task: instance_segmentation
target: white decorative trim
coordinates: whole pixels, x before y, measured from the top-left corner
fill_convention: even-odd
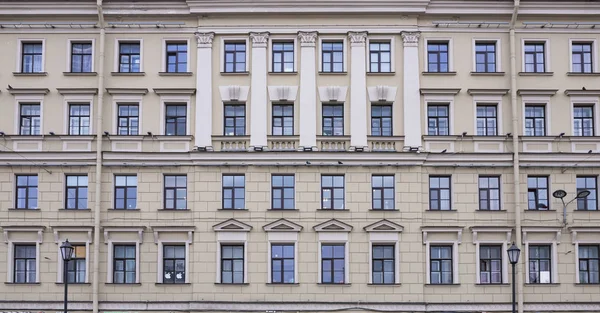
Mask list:
[[[342,36],[344,37],[332,35],[323,35],[318,37],[318,43],[317,52],[318,54],[317,58],[318,64],[318,71],[323,72],[322,64],[323,65],[322,59],[323,53],[322,49],[323,45],[323,42],[337,42],[341,41],[343,49],[342,53],[343,59],[343,64],[342,73],[348,72],[348,55],[349,51],[347,42],[348,40],[348,36]],[[335,73],[337,72],[332,72]]]
[[[108,283],[113,283],[113,257],[114,247],[113,249],[115,243],[131,244],[135,244],[136,252],[136,279],[135,283],[140,283],[140,265],[141,261],[140,256],[140,246],[143,242],[143,234],[145,227],[141,226],[142,227],[104,227],[104,242],[108,245],[107,256],[107,271],[106,271]],[[117,238],[113,238],[110,234],[115,232],[130,233],[137,233],[137,238],[134,240],[130,240]]]
[[[314,226],[313,227],[314,231],[319,232],[351,232],[353,228],[353,226],[340,221],[336,219],[331,219],[327,221]]]
[[[527,265],[529,261],[529,244],[545,244],[551,246],[551,272],[550,283],[559,283],[558,278],[558,250],[557,246],[560,242],[562,231],[561,227],[522,227],[522,242],[524,245],[525,261]],[[553,238],[548,240],[531,240],[527,237],[529,233],[545,233],[553,236]],[[525,283],[529,283],[529,266],[525,266]],[[538,285],[542,286],[545,284],[540,284]]]
[[[190,68],[191,64],[191,52],[190,37],[170,37],[168,38],[163,38],[161,42],[162,44],[162,51],[161,55],[162,57],[161,68],[161,72],[167,72],[167,44],[172,43],[185,43],[187,48],[186,53],[187,56],[186,61],[186,68],[185,72],[191,72]],[[195,37],[198,38],[198,36]]]
[[[592,65],[592,73],[598,73],[598,50],[597,39],[590,37],[586,38],[570,38],[569,41],[568,51],[569,59],[569,72],[573,72],[573,67],[572,54],[573,50],[572,48],[573,42],[582,43],[591,43],[592,45],[591,57]]]
[[[570,131],[572,136],[575,136],[574,120],[575,120],[574,112],[575,106],[592,106],[592,117],[594,136],[598,136],[600,133],[600,101],[598,96],[574,96],[569,96],[570,104],[571,108],[570,113],[571,127]],[[572,149],[574,153],[578,149]],[[575,145],[572,146],[575,148]]]
[[[219,86],[219,89],[222,102],[247,102],[250,86],[245,86],[231,85],[229,86]]]
[[[161,103],[160,112],[160,128],[158,133],[161,135],[166,135],[165,131],[166,129],[166,105],[186,105],[186,131],[185,135],[191,135],[190,129],[191,119],[190,115],[191,109],[191,95],[160,95],[160,105]]]
[[[400,33],[403,41],[403,46],[406,47],[418,47],[419,39],[421,35],[421,32],[416,32],[404,31]]]
[[[267,274],[267,282],[272,284],[272,243],[279,243],[294,244],[294,283],[299,283],[298,267],[299,251],[298,236],[299,232],[294,232],[286,231],[282,232],[278,231],[272,231],[268,233],[267,254],[268,269]]]
[[[44,124],[44,95],[36,94],[20,94],[14,96],[15,102],[15,113],[14,134],[20,134],[21,104],[39,104],[40,108],[40,133],[31,135],[42,135],[45,133]]]
[[[381,72],[384,73],[395,73],[396,53],[395,41],[396,37],[392,36],[369,36],[367,39],[367,58],[366,63],[367,73],[371,72],[370,63],[371,65],[370,54],[370,45],[372,41],[379,42],[389,42],[390,46],[390,72]]]
[[[273,44],[283,42],[292,42],[294,47],[293,54],[293,58],[294,59],[293,66],[293,72],[296,72],[298,69],[298,59],[299,55],[298,50],[298,42],[299,36],[281,35],[274,35],[269,37],[268,52],[268,72],[273,74]],[[280,72],[275,72],[278,73]]]
[[[371,284],[373,283],[373,254],[373,246],[379,244],[388,244],[394,246],[394,284],[400,284],[400,259],[399,232],[393,231],[376,231],[369,233],[369,272],[368,283]],[[383,220],[377,223],[385,221]]]
[[[46,69],[45,67],[46,51],[46,45],[45,43],[46,39],[32,38],[21,38],[17,40],[17,54],[16,59],[17,63],[15,72],[20,73],[22,72],[22,52],[23,54],[22,48],[24,43],[42,43],[42,57],[41,72],[31,72],[34,73],[44,73]]]
[[[345,268],[345,273],[344,284],[350,284],[350,261],[349,259],[350,255],[349,250],[348,233],[344,232],[332,232],[322,233],[322,232],[318,234],[318,273],[317,271],[318,278],[317,282],[322,284],[322,244],[343,244],[344,246],[345,255],[344,259],[345,263],[344,270]]]
[[[462,241],[462,235],[463,227],[421,227],[422,234],[423,238],[423,244],[425,245],[426,253],[425,261],[426,263],[426,284],[430,284],[431,275],[430,266],[430,244],[452,244],[453,278],[452,284],[460,284],[459,276],[459,264],[458,259],[459,255],[458,250],[458,246]],[[447,238],[447,240],[431,240],[427,237],[429,233],[452,233],[456,234],[456,239]]]
[[[251,32],[250,31],[249,36],[252,42],[252,48],[266,48],[269,41],[269,33],[267,32]]]
[[[113,72],[119,72],[120,64],[119,56],[120,44],[123,43],[129,43],[129,42],[133,43],[138,42],[140,47],[140,66],[139,73],[144,73],[144,55],[143,51],[144,47],[143,43],[143,39],[139,38],[115,38],[114,47],[114,61]],[[138,72],[133,72],[136,73]]]
[[[377,86],[367,87],[369,99],[370,103],[387,102],[391,103],[395,102],[396,98],[397,91],[397,87],[391,86],[387,86],[379,85]]]
[[[526,133],[525,119],[526,115],[525,114],[525,109],[527,105],[544,106],[545,114],[545,135],[550,136],[553,134],[551,129],[551,125],[550,121],[552,121],[551,116],[551,105],[550,96],[532,96],[523,95],[521,98],[522,104],[522,108],[521,130],[524,137]]]
[[[143,95],[136,95],[132,94],[126,95],[117,94],[112,96],[113,116],[112,123],[112,129],[111,134],[118,134],[118,105],[138,105],[138,135],[145,134],[142,127],[143,122],[142,113],[143,106],[142,103]]]
[[[351,31],[349,32],[348,33],[348,37],[350,40],[351,46],[364,47],[367,41],[367,32],[363,31],[364,32],[359,32]]]
[[[474,127],[472,131],[473,135],[477,135],[477,107],[480,105],[494,105],[496,108],[496,119],[497,135],[499,136],[504,134],[503,129],[503,112],[502,103],[503,95],[482,95],[472,94],[474,113]]]
[[[298,38],[300,39],[300,43],[302,47],[315,47],[317,39],[318,33],[313,31],[313,32],[298,31]]]
[[[220,71],[221,73],[225,72],[225,44],[229,42],[244,42],[246,48],[245,55],[246,56],[245,63],[245,68],[244,72],[249,72],[250,55],[251,47],[249,44],[249,36],[244,37],[236,36],[228,37],[230,36],[220,36],[220,42],[221,40],[220,48],[221,46],[220,52],[221,50],[220,57]]]
[[[217,237],[216,270],[216,283],[221,283],[221,252],[223,244],[238,244],[243,245],[244,249],[244,272],[243,283],[248,283],[248,247],[247,236],[248,232],[244,231],[245,232],[235,231],[222,231],[217,233]],[[231,219],[223,223],[230,221],[235,220]],[[224,223],[218,224],[220,225]]]
[[[297,98],[298,92],[298,86],[268,86],[269,101],[274,102],[295,102]]]
[[[480,43],[487,42],[494,42],[495,46],[495,51],[496,73],[502,72],[502,52],[503,48],[501,38],[493,38],[477,37],[472,39],[472,72],[477,73],[476,62],[476,44],[482,42]],[[486,72],[481,72],[484,73]]]
[[[69,38],[71,39],[67,39],[67,43],[66,66],[65,72],[71,72],[72,63],[72,44],[75,43],[91,43],[92,54],[91,59],[91,71],[89,72],[95,72],[95,60],[96,56],[95,49],[95,39],[93,38],[87,38],[77,39]]]
[[[65,122],[63,125],[62,133],[70,135],[70,104],[79,105],[89,105],[89,110],[90,114],[89,119],[89,133],[84,135],[92,135],[96,133],[93,127],[95,118],[94,109],[94,94],[69,94],[67,95],[63,95],[63,103]],[[90,151],[86,149],[85,151]]]
[[[391,221],[386,219],[383,219],[379,221],[366,226],[363,229],[367,232],[371,233],[384,232],[394,232],[398,233],[403,231],[404,227]]]
[[[537,42],[544,43],[544,65],[545,70],[544,73],[552,72],[551,67],[551,58],[550,51],[551,53],[550,44],[550,39],[522,38],[521,41],[521,61],[522,65],[521,72],[526,72],[525,61],[525,43],[532,43]],[[569,52],[569,61],[571,60]]]
[[[423,72],[428,72],[428,48],[429,42],[448,42],[448,72],[454,72],[454,65],[453,58],[454,60],[453,45],[453,37],[428,37],[424,39],[424,47],[423,51],[424,55],[424,67]],[[433,72],[436,73],[438,72]]]
[[[451,94],[443,95],[430,95],[426,94],[423,98],[425,103],[425,107],[423,119],[423,125],[428,125],[428,116],[427,112],[429,105],[447,105],[449,110],[449,121],[448,125],[449,131],[448,135],[456,135],[455,128],[455,121],[454,117],[455,107],[454,102],[455,96]],[[428,131],[426,128],[424,135],[428,135]],[[464,130],[458,130],[461,132]]]
[[[195,32],[194,34],[197,41],[197,48],[212,48],[213,41],[215,34],[216,33],[210,32]]]
[[[40,282],[40,246],[43,242],[43,234],[45,227],[43,226],[3,226],[2,229],[5,243],[8,244],[7,251],[6,268],[7,282],[13,282],[13,272],[14,260],[13,262],[14,246],[15,244],[26,243],[35,243],[36,247],[36,278],[35,282],[38,283]],[[20,232],[33,233],[37,235],[35,240],[11,240],[10,235],[11,232]]]
[[[592,228],[574,227],[569,228],[572,235],[572,244],[575,245],[575,282],[580,284],[579,271],[580,271],[579,264],[579,244],[600,244],[600,228]],[[581,240],[578,236],[579,233],[591,233],[595,234],[598,239],[592,240]]]
[[[84,282],[87,283],[89,282],[90,266],[90,255],[89,251],[90,245],[93,241],[93,232],[94,226],[69,227],[71,226],[55,226],[57,227],[52,227],[54,236],[54,240],[58,247],[57,252],[58,256],[57,257],[57,282],[64,283],[64,262],[61,255],[60,246],[63,242],[61,239],[60,233],[84,233],[87,235],[85,241],[78,241],[71,238],[70,243],[75,244],[79,244],[84,243],[86,251],[85,262],[85,275]],[[69,237],[64,236],[66,240]]]
[[[508,248],[508,244],[510,244],[512,236],[512,228],[502,227],[471,227],[472,234],[473,238],[473,243],[476,247],[476,280],[477,284],[481,284],[480,277],[481,279],[480,270],[480,244],[501,244],[502,246],[501,250],[502,268],[502,283],[509,283],[508,276],[508,259],[504,253]],[[481,240],[477,237],[479,233],[492,233],[501,234],[507,237],[501,240]]]
[[[213,231],[218,232],[249,232],[254,228],[250,225],[244,223],[235,219],[232,218],[217,224],[213,226]]]
[[[174,244],[183,243],[185,247],[185,283],[189,283],[189,279],[191,272],[189,257],[189,247],[193,241],[193,233],[196,227],[192,226],[183,227],[181,226],[174,227],[164,226],[152,226],[155,244],[158,245],[157,262],[157,283],[163,283],[163,270],[164,266],[163,259],[163,247],[165,243]],[[181,233],[185,234],[187,238],[186,240],[169,239],[162,239],[160,236],[161,233]]]
[[[274,232],[278,233],[287,232],[301,232],[303,228],[303,226],[299,225],[288,220],[284,218],[282,218],[270,223],[263,226],[263,230],[266,232]]]
[[[325,87],[318,87],[320,100],[322,102],[345,102],[347,94],[348,86],[327,86]]]

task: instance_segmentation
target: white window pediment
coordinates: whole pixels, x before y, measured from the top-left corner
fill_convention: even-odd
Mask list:
[[[388,220],[384,219],[364,227],[363,229],[367,232],[402,232],[404,227],[400,225]]]
[[[320,224],[314,226],[313,229],[317,232],[351,232],[353,228],[354,227],[350,225],[335,219],[332,219],[327,221]]]
[[[421,228],[423,236],[423,245],[431,241],[432,241],[429,235],[442,233],[449,234],[455,233],[455,238],[448,237],[444,242],[455,242],[459,245],[462,241],[462,235],[463,227],[457,226],[425,226]],[[440,240],[432,240],[437,242],[441,242]]]
[[[348,86],[327,86],[323,87],[318,87],[319,93],[320,98],[321,102],[345,102],[347,94]]]
[[[249,225],[232,218],[220,223],[213,226],[213,230],[216,232],[250,232],[253,227]]]
[[[245,86],[231,85],[229,86],[219,86],[219,89],[222,102],[247,102],[250,86]]]
[[[279,101],[284,102],[295,102],[297,97],[298,86],[269,86],[268,89],[269,98],[271,102],[275,102]]]
[[[263,230],[266,232],[298,232],[302,231],[303,227],[303,226],[297,224],[283,218],[263,226]]]
[[[105,244],[108,244],[110,242],[138,242],[139,244],[143,244],[143,233],[145,228],[144,226],[140,227],[114,227],[104,226],[104,232]],[[131,240],[129,236],[125,236],[121,238],[120,236],[111,236],[115,233],[122,233],[120,234],[129,233],[136,233],[137,237],[135,240]]]
[[[390,103],[395,101],[397,92],[397,87],[389,86],[384,86],[381,85],[377,86],[367,87],[370,102],[390,102]]]
[[[191,244],[193,240],[193,233],[196,227],[192,226],[152,226],[155,245],[162,241],[177,242],[183,242]],[[179,240],[175,241],[171,240],[166,240],[160,236],[163,234],[168,234],[168,233],[181,235],[185,235],[185,240]],[[184,239],[183,237],[180,239]]]

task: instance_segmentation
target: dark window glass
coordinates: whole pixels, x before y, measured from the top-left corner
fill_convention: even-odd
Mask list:
[[[428,42],[427,48],[428,58],[428,72],[449,72],[449,42]]]
[[[225,104],[224,109],[225,112],[224,117],[224,136],[244,136],[246,126],[245,105],[241,104]]]
[[[233,73],[246,72],[246,42],[225,42],[225,55],[224,73]]]
[[[391,46],[390,42],[370,42],[369,46],[370,60],[370,72],[378,73],[391,72]]]
[[[187,72],[187,43],[182,43],[172,42],[166,44],[166,72],[173,73],[180,73]]]
[[[449,135],[449,105],[429,105],[427,110],[428,118],[428,135]]]
[[[128,43],[120,42],[119,45],[119,72],[140,72],[141,59],[140,56],[140,43]]]
[[[496,176],[479,176],[479,210],[501,210],[500,199],[500,177]]]
[[[290,175],[272,175],[272,209],[294,209],[295,205],[294,204],[295,193],[294,188],[294,174]]]
[[[41,135],[41,115],[40,104],[20,104],[20,135]]]
[[[295,248],[294,244],[271,244],[271,283],[278,283],[291,284],[295,283],[295,263],[294,258],[295,252]]]
[[[599,252],[600,246],[596,245],[579,245],[579,283],[586,284],[600,284],[600,261]]]
[[[322,44],[322,72],[344,72],[343,59],[343,41],[328,42],[324,41]]]
[[[176,284],[185,283],[186,268],[185,249],[185,245],[163,245],[163,283]]]
[[[525,136],[545,136],[546,125],[545,124],[545,106],[541,105],[525,105]]]
[[[551,257],[551,245],[529,245],[529,283],[534,284],[544,284],[552,282]]]
[[[187,175],[165,175],[164,178],[165,179],[164,186],[164,200],[165,198],[164,208],[168,210],[183,210],[187,209]]]
[[[545,43],[525,43],[524,47],[525,67],[525,72],[536,73],[541,73],[546,72],[545,65]]]
[[[574,107],[574,136],[594,136],[595,132],[594,127],[594,116],[593,111],[594,107],[589,105],[583,106],[584,105],[579,105]]]
[[[88,209],[88,175],[66,175],[66,209]]]
[[[430,176],[429,181],[429,200],[430,204],[429,209],[432,210],[451,210],[451,195],[450,178],[452,177],[446,176]]]
[[[289,104],[273,104],[272,120],[272,134],[275,136],[283,136],[294,135],[294,109],[293,105]]]
[[[477,42],[475,46],[476,68],[476,72],[491,73],[496,72],[496,43]]]
[[[494,136],[498,135],[497,124],[497,105],[477,105],[477,136]]]
[[[221,245],[221,283],[228,284],[239,284],[244,283],[244,245]]]
[[[223,197],[223,209],[245,209],[245,175],[234,175],[228,174],[223,176],[223,191],[222,189]]]
[[[592,68],[593,61],[592,52],[592,43],[572,43],[572,71],[576,73],[592,73],[593,69]]]
[[[394,245],[372,245],[372,284],[395,284],[395,249]]]
[[[22,45],[21,73],[38,73],[42,72],[43,46],[41,42],[23,42]]]
[[[395,194],[394,183],[394,175],[372,175],[372,198],[373,202],[372,205],[374,210],[394,210],[395,199],[394,192]]]
[[[528,210],[548,210],[549,208],[548,177],[544,177],[530,176],[528,179]]]
[[[13,283],[36,283],[36,245],[19,245],[14,245],[14,253],[13,276]]]
[[[323,104],[322,109],[322,134],[325,136],[344,136],[344,106],[341,104]]]
[[[90,104],[69,104],[69,135],[90,135]]]
[[[118,104],[118,135],[139,135],[139,106],[136,104]]]
[[[122,284],[131,284],[136,283],[136,245],[114,245],[113,258],[113,283]]]
[[[392,120],[393,122],[392,114],[393,110],[391,105],[371,105],[371,136],[392,136]]]
[[[344,210],[344,175],[322,175],[321,180],[321,209],[325,209]]]
[[[272,72],[294,72],[294,42],[274,42],[272,45]]]
[[[430,248],[430,284],[453,284],[453,269],[452,250],[452,246],[435,246],[431,245]]]
[[[71,72],[76,73],[88,73],[92,71],[92,54],[93,52],[91,43],[77,43],[73,42],[71,45]]]
[[[186,135],[187,105],[180,105],[168,104],[166,106],[165,135],[170,136],[182,136]]]
[[[38,208],[38,175],[16,175],[16,209],[34,209]]]
[[[482,245],[480,248],[480,284],[502,284],[502,246],[486,246]]]
[[[137,176],[133,175],[115,175],[115,200],[114,209],[137,209]]]
[[[74,250],[72,259],[68,262],[67,267],[67,278],[69,283],[85,283],[86,271],[86,245],[73,245]]]
[[[598,195],[597,180],[597,176],[579,176],[576,179],[577,194],[585,189],[591,193],[585,198],[577,199],[577,210],[598,210]]]
[[[323,244],[321,247],[321,282],[324,284],[345,284],[345,244]]]

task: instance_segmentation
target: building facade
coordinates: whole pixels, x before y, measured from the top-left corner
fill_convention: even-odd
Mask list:
[[[517,268],[517,300],[519,312],[600,312],[600,214],[597,200],[600,169],[600,83],[597,17],[600,11],[598,1],[463,1],[429,0],[397,1],[241,1],[189,0],[155,1],[0,1],[0,36],[3,40],[0,81],[0,220],[4,241],[0,248],[0,271],[6,278],[0,289],[0,311],[41,312],[61,311],[64,275],[59,246],[66,238],[76,246],[74,259],[67,266],[71,312],[278,312],[386,311],[395,312],[510,312],[512,270],[506,251],[513,241],[522,251]],[[551,195],[557,190],[566,190],[565,203],[584,190],[590,194],[567,205]]]

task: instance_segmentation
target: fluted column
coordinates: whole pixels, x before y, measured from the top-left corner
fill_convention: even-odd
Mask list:
[[[214,33],[195,33],[197,41],[196,95],[195,126],[195,146],[205,148],[212,151],[212,44],[214,37]]]
[[[300,134],[299,145],[301,149],[313,148],[317,146],[316,141],[317,123],[317,108],[316,101],[317,97],[316,76],[316,46],[317,32],[299,32],[298,36],[300,40],[300,78],[299,107]]]
[[[250,37],[252,45],[251,67],[250,108],[251,106],[250,116],[251,120],[250,125],[250,147],[267,147],[267,132],[268,126],[267,119],[268,115],[267,78],[267,46],[269,33],[264,33],[250,33]]]
[[[420,87],[419,54],[418,43],[421,32],[402,32],[404,54],[403,71],[404,75],[403,82],[403,97],[404,119],[404,146],[406,150],[409,147],[422,147],[421,109],[420,98]]]
[[[353,149],[367,147],[367,120],[369,115],[367,111],[367,98],[366,75],[366,46],[367,32],[348,32],[350,43],[350,110],[351,142],[350,144]]]

